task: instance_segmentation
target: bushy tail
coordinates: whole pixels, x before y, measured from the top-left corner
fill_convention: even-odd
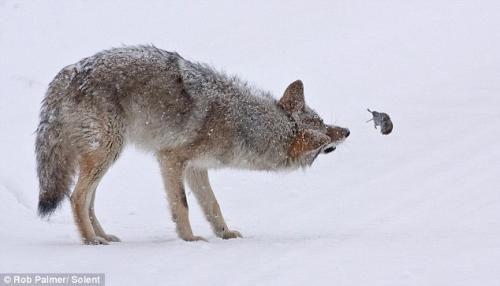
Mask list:
[[[42,217],[50,216],[54,212],[65,196],[69,194],[69,188],[72,182],[73,168],[73,163],[69,155],[67,146],[62,134],[62,123],[60,120],[58,102],[46,97],[42,105],[40,119],[40,123],[36,132],[36,143],[35,147],[37,166],[37,171],[39,182],[40,191],[39,195],[38,214]]]

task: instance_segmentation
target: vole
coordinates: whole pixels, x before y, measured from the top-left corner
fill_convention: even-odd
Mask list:
[[[369,110],[371,109],[367,109],[372,115],[374,117],[366,122],[369,122],[373,120],[375,128],[376,130],[378,125],[379,126],[381,127],[381,132],[383,135],[387,135],[391,133],[393,129],[393,124],[391,120],[389,115],[385,113],[374,111]]]

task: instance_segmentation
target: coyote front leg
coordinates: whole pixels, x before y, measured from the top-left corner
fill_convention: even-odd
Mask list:
[[[215,234],[220,238],[227,239],[242,237],[240,232],[233,230],[229,230],[222,214],[220,208],[209,182],[208,173],[206,169],[200,169],[192,167],[186,168],[186,180],[189,186],[202,208],[206,218],[209,222]]]
[[[158,156],[162,175],[170,207],[173,221],[176,223],[176,230],[179,237],[186,241],[195,241],[202,240],[207,241],[202,237],[193,235],[189,220],[187,200],[183,183],[183,178],[186,165],[185,161],[174,156],[173,156],[168,152],[161,152]]]

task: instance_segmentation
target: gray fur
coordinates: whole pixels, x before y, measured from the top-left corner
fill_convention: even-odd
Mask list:
[[[64,68],[51,83],[42,105],[36,143],[36,149],[40,190],[39,213],[43,216],[51,213],[68,192],[73,174],[79,169],[82,176],[82,161],[86,154],[98,154],[100,159],[107,160],[99,163],[107,168],[119,155],[125,143],[131,143],[157,155],[161,163],[167,157],[186,162],[182,166],[204,170],[209,168],[228,167],[258,170],[285,170],[309,166],[321,151],[331,148],[344,140],[348,135],[348,130],[340,127],[325,125],[319,116],[309,107],[295,104],[302,99],[289,96],[287,101],[274,99],[270,93],[253,87],[236,77],[228,76],[206,65],[187,61],[177,54],[169,52],[150,46],[133,46],[106,50]],[[305,139],[315,148],[296,156],[290,156],[290,145],[297,141],[298,134],[306,134]],[[94,175],[97,181],[104,175],[98,172]],[[292,86],[302,88],[302,83],[298,81]]]
[[[372,111],[369,109],[367,109],[372,115],[374,117],[367,122],[373,121],[376,130],[379,125],[381,128],[381,132],[383,135],[387,135],[391,133],[393,129],[393,125],[392,121],[390,117],[387,113]]]
[[[56,77],[49,86],[46,97],[43,101],[40,116],[40,122],[36,134],[36,148],[37,172],[39,180],[40,189],[38,211],[41,216],[45,216],[50,215],[69,192],[69,187],[72,181],[72,177],[74,173],[74,164],[72,155],[64,141],[63,127],[60,103],[63,101],[64,94],[58,91],[64,90],[68,83],[68,74],[62,70]]]

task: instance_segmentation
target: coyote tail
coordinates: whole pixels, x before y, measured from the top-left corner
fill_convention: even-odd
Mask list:
[[[72,182],[73,168],[73,163],[69,155],[69,151],[62,133],[62,123],[60,117],[60,101],[57,97],[57,95],[51,94],[49,87],[49,92],[43,102],[40,117],[40,123],[36,132],[36,138],[35,149],[40,192],[39,193],[38,214],[42,217],[50,216],[54,212],[65,196],[69,194],[69,188]]]

